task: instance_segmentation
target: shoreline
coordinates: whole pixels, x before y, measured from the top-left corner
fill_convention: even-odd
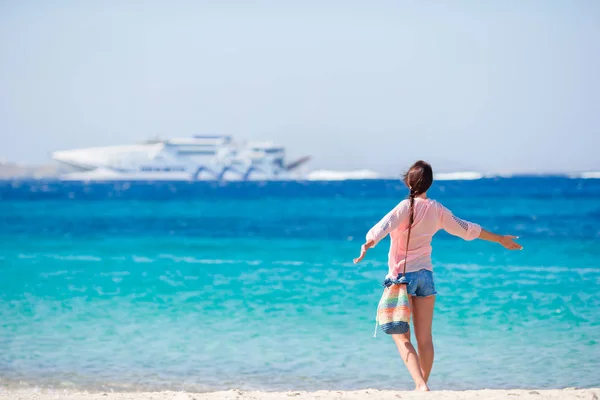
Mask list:
[[[259,391],[244,391],[235,389],[226,391],[199,393],[170,391],[152,392],[119,392],[101,391],[93,392],[62,389],[6,389],[0,388],[0,400],[40,400],[63,399],[100,400],[114,399],[119,400],[253,400],[271,400],[291,398],[300,400],[375,399],[381,400],[404,399],[426,399],[447,400],[470,399],[498,400],[507,398],[514,399],[577,399],[600,400],[600,388],[576,389],[577,388],[539,390],[533,389],[497,390],[435,391],[427,393],[410,391],[397,391],[370,389],[347,391],[326,390],[310,392],[302,391],[269,392]]]

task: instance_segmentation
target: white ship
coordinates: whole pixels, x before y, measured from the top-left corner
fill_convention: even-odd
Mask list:
[[[54,152],[51,157],[59,164],[60,178],[66,180],[96,181],[101,180],[190,180],[227,181],[266,180],[291,180],[302,179],[303,175],[299,171],[299,167],[309,160],[308,156],[291,163],[285,163],[285,149],[270,142],[238,143],[229,136],[203,136],[186,138],[175,138],[167,140],[155,140],[133,145],[87,148]]]

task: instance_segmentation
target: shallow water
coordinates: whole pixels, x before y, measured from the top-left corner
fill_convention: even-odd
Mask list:
[[[336,183],[203,184],[117,184],[1,183],[0,188],[0,378],[4,385],[75,386],[89,388],[214,390],[232,388],[272,390],[301,389],[412,388],[411,380],[390,339],[381,331],[373,338],[375,311],[386,269],[387,240],[376,248],[361,265],[352,265],[366,230],[401,199],[405,191],[394,181]],[[510,179],[436,183],[431,194],[460,216],[496,231],[519,234],[525,251],[509,253],[493,243],[464,242],[441,232],[433,242],[437,300],[434,324],[436,360],[431,380],[432,387],[449,389],[538,387],[549,388],[600,386],[600,181],[553,178]]]

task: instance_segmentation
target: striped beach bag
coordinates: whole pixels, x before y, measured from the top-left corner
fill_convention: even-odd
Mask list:
[[[411,312],[407,289],[408,282],[406,278],[406,267],[407,263],[408,247],[412,225],[412,220],[409,224],[406,246],[405,260],[403,271],[396,279],[386,278],[383,284],[385,288],[378,305],[374,338],[376,336],[378,324],[386,334],[402,334],[408,332],[410,320]]]
[[[377,324],[381,326],[382,330],[387,334],[401,334],[406,333],[409,329],[410,315],[411,313],[407,290],[407,282],[404,275],[394,280],[387,278],[384,283],[385,289],[378,305],[376,324],[375,337],[377,330]]]

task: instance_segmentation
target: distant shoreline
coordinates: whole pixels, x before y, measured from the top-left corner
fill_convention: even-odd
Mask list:
[[[438,181],[458,181],[488,179],[529,178],[558,178],[581,179],[600,179],[600,171],[555,172],[539,173],[483,173],[475,171],[456,171],[452,172],[440,172],[435,174],[434,179]],[[0,163],[0,181],[61,181],[61,175],[57,166],[52,164],[42,165],[28,165],[9,162]],[[320,181],[324,182],[339,181],[382,180],[386,181],[399,180],[400,176],[391,176],[364,169],[358,169],[350,171],[318,170],[310,171],[305,178],[296,181]],[[212,180],[182,180],[118,179],[80,180],[79,182],[191,182],[201,181],[210,182]],[[79,180],[68,180],[72,182],[78,182]]]
[[[10,175],[0,174],[0,182],[42,183],[82,183],[86,184],[135,183],[252,183],[275,182],[312,182],[316,183],[321,182],[346,182],[375,181],[396,182],[401,180],[396,177],[352,178],[338,179],[307,179],[271,180],[250,180],[246,181],[238,180],[191,180],[175,179],[171,180],[157,179],[108,179],[86,180],[62,179],[57,175]],[[495,180],[526,179],[561,179],[584,180],[591,180],[600,179],[600,173],[585,173],[583,174],[537,174],[494,175],[484,176],[472,179],[457,177],[449,178],[451,177],[436,178],[435,181],[440,182],[486,181]]]

